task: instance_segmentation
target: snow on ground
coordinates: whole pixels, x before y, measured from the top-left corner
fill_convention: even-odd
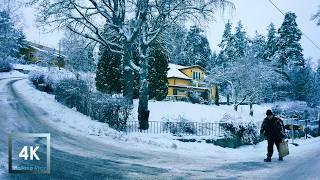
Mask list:
[[[10,71],[12,72],[4,73],[0,73],[0,79],[15,77],[18,78],[27,78],[28,76],[28,75],[15,71]]]
[[[290,145],[290,155],[286,157],[284,162],[280,163],[273,162],[268,164],[261,162],[265,158],[267,143],[264,141],[256,145],[248,146],[244,146],[236,149],[224,148],[205,143],[185,143],[175,140],[174,136],[167,134],[157,135],[136,133],[128,134],[121,133],[109,128],[106,124],[95,121],[86,116],[55,101],[54,96],[40,91],[36,90],[27,79],[15,82],[14,86],[18,91],[19,95],[26,100],[33,103],[37,107],[44,107],[48,113],[47,118],[47,123],[56,128],[67,133],[80,134],[99,142],[111,145],[125,149],[133,149],[148,152],[159,152],[159,154],[168,152],[176,154],[179,156],[198,158],[198,162],[194,164],[185,164],[183,170],[192,170],[197,169],[208,170],[212,169],[225,172],[230,168],[230,174],[236,173],[240,176],[251,177],[251,173],[254,171],[263,176],[269,173],[277,171],[285,170],[289,167],[291,162],[298,163],[306,153],[320,149],[320,138],[315,138],[306,140],[302,139],[295,141],[301,146],[297,146]],[[151,115],[151,120],[160,120],[164,116],[177,116],[182,114],[186,117],[196,121],[208,120],[217,121],[226,112],[233,112],[232,107],[225,106],[215,107],[217,106],[196,105],[180,102],[150,102],[150,110],[154,111]],[[264,105],[260,107],[257,105],[254,118],[260,118],[264,116],[265,109],[270,105]],[[248,110],[247,107],[240,107],[238,112],[233,114],[236,116],[242,116],[247,117]],[[175,163],[169,162],[159,162],[159,166],[165,166],[168,168],[177,168]],[[21,76],[20,73],[13,72],[11,73],[0,73],[0,77],[12,77]],[[275,152],[274,157],[278,158]],[[75,152],[78,156],[80,152]]]
[[[194,104],[187,102],[182,102],[160,101],[149,101],[150,121],[164,121],[171,118],[173,122],[180,116],[185,118],[192,122],[219,122],[225,115],[229,115],[235,119],[245,122],[253,121],[257,122],[261,122],[265,118],[265,114],[266,110],[271,108],[272,106],[271,104],[255,105],[253,107],[254,113],[253,117],[249,115],[250,110],[248,105],[242,105],[238,107],[238,111],[234,111],[232,105],[228,106],[229,105],[219,105],[221,106],[211,105]],[[134,108],[131,120],[137,120],[137,114],[138,100],[134,100]]]
[[[33,64],[28,65],[22,64],[13,64],[14,69],[21,69],[29,71],[35,71],[33,70],[38,71],[43,71],[47,69],[46,67],[40,66]]]

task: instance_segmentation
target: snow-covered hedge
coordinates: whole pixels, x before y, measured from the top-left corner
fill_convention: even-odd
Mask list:
[[[174,119],[175,122],[170,121],[170,119],[166,119],[163,126],[163,131],[178,135],[189,134],[189,135],[192,134],[192,135],[197,133],[197,130],[194,124],[187,119],[182,116],[180,116],[176,119]]]
[[[40,90],[46,92],[52,92],[54,88],[55,84],[55,82],[51,76],[50,76],[46,73],[39,71],[31,71],[29,74],[29,80]]]
[[[8,59],[6,59],[0,58],[0,72],[10,72],[13,68],[13,67],[10,63]]]
[[[240,146],[243,145],[249,145],[256,144],[264,139],[261,137],[259,131],[259,127],[253,122],[248,122],[238,121],[228,114],[225,114],[221,121],[220,125],[222,129],[223,133],[223,139],[217,140],[215,143],[222,146],[227,147],[235,148]]]
[[[59,70],[55,68],[52,68],[48,70],[42,69],[44,70],[34,70],[29,73],[29,79],[39,90],[47,92],[53,92],[57,85],[61,80],[70,79],[75,79],[75,75],[70,72],[63,70]]]
[[[91,117],[93,119],[97,120],[101,122],[108,123],[110,127],[119,130],[125,130],[126,126],[126,123],[132,109],[132,107],[128,101],[124,98],[114,98],[109,95],[98,92],[94,92],[90,91],[88,86],[87,86],[86,82],[79,80],[64,80],[59,82],[54,92],[56,100],[67,106],[71,108],[76,108],[80,112]]]

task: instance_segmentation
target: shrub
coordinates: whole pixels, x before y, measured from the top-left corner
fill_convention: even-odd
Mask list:
[[[55,85],[55,81],[51,78],[52,77],[46,74],[48,73],[37,71],[31,71],[29,74],[29,80],[33,83],[36,88],[42,91],[47,92],[53,92],[54,87]]]
[[[191,103],[195,104],[196,103],[200,103],[204,101],[200,94],[195,92],[188,92],[188,96]]]
[[[181,116],[179,116],[176,122],[171,122],[169,119],[165,120],[164,127],[163,125],[163,130],[167,132],[168,131],[173,134],[181,135],[186,134],[196,134],[197,132],[197,130],[193,123],[191,122],[187,119]]]
[[[257,143],[262,141],[263,139],[264,138],[260,136],[258,126],[253,122],[239,122],[234,119],[229,115],[225,114],[220,125],[222,129],[223,133],[223,139],[218,141],[217,140],[218,145],[222,145],[221,146],[234,148],[238,147],[242,145],[248,145],[257,144]]]
[[[60,81],[54,91],[55,97],[56,100],[61,103],[71,108],[75,107],[78,111],[82,111],[83,112],[86,108],[87,103],[84,102],[88,99],[87,95],[89,94],[89,90],[88,87],[84,81],[78,80],[79,81],[73,80],[62,80],[64,81]],[[87,112],[84,114],[88,114]]]
[[[8,59],[4,59],[0,58],[0,72],[10,72],[13,68],[14,67],[10,64]]]
[[[128,117],[129,117],[132,107],[127,99],[120,97],[115,98],[109,95],[99,92],[91,92],[85,82],[80,80],[64,80],[60,81],[57,87],[54,92],[56,96],[54,97],[57,101],[62,103],[71,108],[76,108],[80,112],[91,117],[93,119],[95,119],[101,122],[108,123],[110,127],[119,130],[125,130]]]
[[[318,131],[319,133],[319,128],[315,128],[313,129],[312,129],[310,133],[312,137],[318,137],[319,136]]]

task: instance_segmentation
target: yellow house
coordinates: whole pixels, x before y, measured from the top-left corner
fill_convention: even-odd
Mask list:
[[[60,67],[64,67],[65,56],[60,53],[59,50],[52,48],[39,44],[31,42],[27,42],[27,47],[22,49],[22,52],[21,52],[23,55],[25,60],[29,63],[49,63],[56,66]]]
[[[216,88],[215,84],[209,84],[205,82],[205,76],[206,78],[205,69],[200,66],[196,65],[192,66],[183,66],[169,63],[169,67],[168,74],[167,76],[169,85],[168,86],[168,97],[173,97],[176,99],[183,99],[188,97],[189,93],[196,93],[202,96],[203,97],[207,97],[208,100],[214,98],[216,95]]]

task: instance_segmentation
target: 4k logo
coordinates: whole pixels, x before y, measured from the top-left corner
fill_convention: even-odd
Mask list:
[[[41,160],[40,159],[36,153],[36,152],[39,148],[39,146],[36,146],[35,148],[32,146],[30,146],[30,160],[33,160],[35,156],[36,161],[37,160]],[[19,154],[19,158],[20,157],[24,158],[24,160],[28,160],[29,155],[28,154],[28,146],[24,146]]]
[[[9,173],[22,173],[43,174],[50,174],[50,133],[18,133],[9,135],[9,162]]]

